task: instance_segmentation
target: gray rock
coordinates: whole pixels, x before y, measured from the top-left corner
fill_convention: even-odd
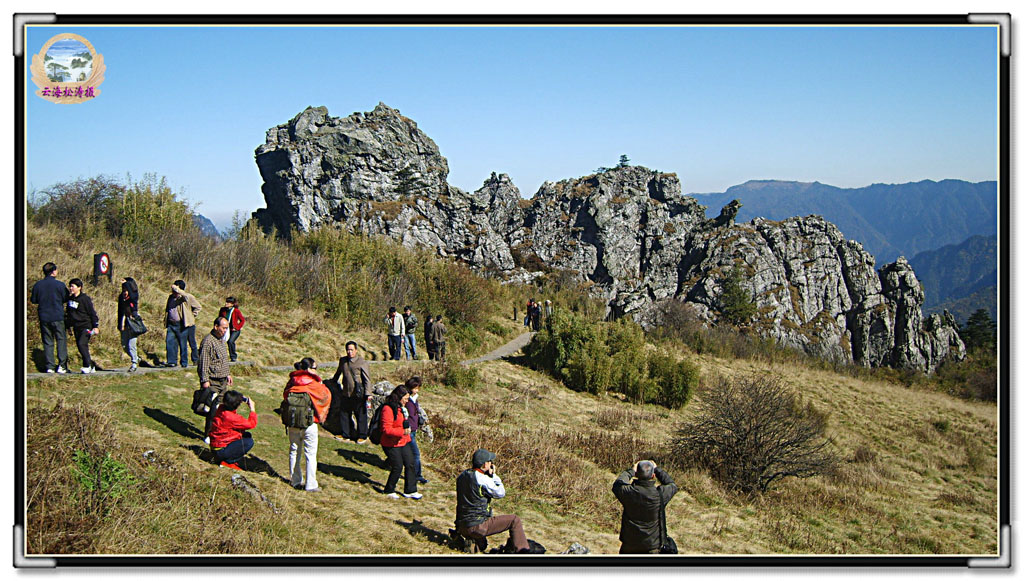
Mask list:
[[[573,542],[566,550],[559,554],[589,554],[590,552],[588,548],[584,546],[577,542]]]
[[[734,269],[742,269],[743,283],[757,309],[749,328],[761,336],[832,360],[874,366],[885,365],[934,371],[945,358],[962,359],[966,353],[951,316],[922,317],[923,291],[908,263],[902,258],[876,272],[874,258],[823,218],[812,216],[774,221],[759,218],[737,225],[738,199],[725,206],[717,218],[707,221],[704,206],[682,193],[678,176],[638,166],[621,167],[578,178],[546,183],[526,202],[507,174],[493,174],[472,194],[446,184],[448,165],[434,142],[409,119],[382,103],[370,113],[355,113],[343,119],[329,117],[324,107],[308,108],[293,119],[268,131],[266,143],[255,150],[267,206],[253,215],[265,229],[309,231],[324,224],[391,238],[406,246],[430,248],[511,283],[528,283],[552,270],[562,270],[606,302],[608,318],[630,316],[645,326],[653,325],[657,304],[670,300],[685,300],[706,324],[715,325],[722,311],[722,281]]]

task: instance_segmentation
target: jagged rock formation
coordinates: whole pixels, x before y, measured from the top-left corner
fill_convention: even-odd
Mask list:
[[[526,280],[549,268],[569,272],[607,302],[609,317],[630,316],[649,325],[658,302],[685,299],[705,321],[715,322],[721,311],[722,280],[734,269],[741,269],[743,284],[758,309],[750,324],[758,333],[779,342],[840,361],[933,370],[947,357],[963,358],[965,351],[951,316],[921,317],[924,292],[904,258],[875,271],[873,258],[856,242],[846,240],[834,225],[816,216],[775,221],[755,219],[745,224],[735,224],[739,201],[728,204],[716,219],[705,219],[705,206],[682,194],[677,176],[640,167],[621,167],[580,178],[545,183],[531,200],[525,201],[506,174],[493,174],[472,194],[446,184],[447,162],[430,139],[397,110],[380,103],[372,112],[339,119],[329,117],[325,108],[308,108],[295,118],[268,131],[266,143],[255,151],[268,207],[254,216],[265,229],[306,231],[328,223],[368,234],[389,236],[407,246],[428,247],[510,280]]]

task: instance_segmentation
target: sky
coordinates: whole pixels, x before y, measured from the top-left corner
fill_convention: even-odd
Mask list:
[[[751,179],[818,181],[841,187],[954,178],[981,182],[997,178],[996,31],[989,27],[62,27],[30,27],[26,52],[35,55],[54,34],[72,32],[89,39],[108,67],[98,97],[81,105],[55,105],[34,95],[35,85],[27,82],[26,194],[56,183],[99,174],[137,177],[149,171],[160,175],[223,229],[237,210],[247,214],[265,205],[254,154],[270,127],[286,122],[308,106],[326,106],[333,117],[372,110],[379,101],[400,110],[434,140],[450,165],[449,183],[472,192],[493,172],[508,173],[524,197],[531,197],[544,181],[579,177],[628,155],[633,164],[679,174],[685,193],[719,192]]]

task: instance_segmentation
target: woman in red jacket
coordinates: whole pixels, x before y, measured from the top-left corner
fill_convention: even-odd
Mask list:
[[[404,467],[405,473],[403,496],[417,500],[422,499],[422,494],[417,492],[417,479],[415,463],[412,448],[408,444],[411,439],[406,405],[409,399],[409,391],[401,385],[394,389],[388,397],[381,414],[381,443],[390,466],[390,472],[383,493],[390,498],[396,499],[400,498],[395,487]]]
[[[255,428],[258,420],[254,402],[237,391],[229,390],[223,396],[215,414],[209,434],[210,440],[210,446],[221,466],[241,470],[237,464],[254,445],[254,440],[247,430]],[[244,418],[235,411],[243,401],[248,404],[250,411],[248,418]]]
[[[220,309],[219,316],[223,317],[228,320],[229,326],[229,332],[226,336],[226,340],[229,352],[230,361],[237,361],[236,343],[235,343],[245,322],[245,318],[240,309],[237,299],[231,295],[225,299],[225,306]]]

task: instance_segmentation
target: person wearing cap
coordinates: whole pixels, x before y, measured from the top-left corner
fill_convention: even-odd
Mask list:
[[[521,519],[515,515],[492,516],[492,511],[489,505],[491,500],[503,498],[507,492],[500,478],[496,475],[493,461],[497,455],[484,449],[477,449],[472,456],[472,468],[464,471],[457,477],[456,483],[457,503],[455,524],[457,532],[465,537],[476,540],[482,540],[489,536],[506,531],[510,531],[510,538],[517,552],[528,552],[529,545]]]
[[[650,460],[642,460],[620,474],[613,484],[612,491],[623,507],[619,538],[622,543],[619,554],[659,554],[667,532],[662,516],[665,506],[679,489],[670,476]]]

